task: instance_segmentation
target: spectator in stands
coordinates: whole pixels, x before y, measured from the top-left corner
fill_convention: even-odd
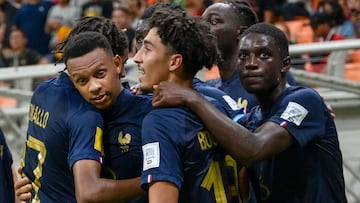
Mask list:
[[[360,0],[351,0],[349,4],[350,11],[351,11],[349,19],[344,22],[342,29],[342,33],[344,37],[349,38],[360,38]]]
[[[112,1],[110,0],[89,0],[89,1],[85,3],[82,7],[81,16],[102,16],[106,18],[111,18],[113,7]]]
[[[140,16],[144,11],[146,7],[146,4],[141,0],[122,0],[122,3],[123,1],[125,7],[129,10],[130,18],[130,27],[133,27],[131,28],[136,29],[137,24]]]
[[[14,186],[14,182],[16,182],[18,177],[17,174],[16,170],[13,164],[13,162],[12,155],[6,142],[6,140],[2,130],[0,128],[0,202],[6,203],[21,202],[16,198],[15,197]]]
[[[15,67],[28,65],[43,64],[48,64],[49,62],[44,56],[35,51],[31,49],[26,47],[28,41],[23,31],[18,28],[13,28],[10,34],[10,47],[3,49],[1,55],[3,56],[6,66]],[[27,84],[19,82],[14,84],[17,88],[21,88],[17,85],[26,86],[30,85],[34,88],[29,89],[34,89],[40,82],[47,78],[37,78],[33,80],[29,79],[29,83]]]
[[[51,39],[49,45],[50,49],[53,50],[57,44],[63,41],[66,37],[75,23],[75,20],[79,18],[81,13],[80,8],[75,6],[70,5],[70,0],[60,0],[57,4],[52,7],[49,11],[46,22],[46,31],[51,34]]]
[[[131,57],[134,55],[135,51],[133,40],[135,35],[135,29],[131,27],[130,26],[130,15],[129,11],[126,7],[122,5],[117,5],[112,12],[112,20],[119,29],[124,30],[127,36],[129,44],[129,57]]]
[[[307,0],[287,0],[284,4],[280,6],[281,13],[282,15],[282,19],[286,21],[292,20],[307,19],[310,17],[310,4],[309,6],[310,2]]]
[[[321,4],[315,13],[324,13],[329,14],[333,17],[332,21],[333,28],[338,34],[342,35],[342,26],[346,19],[345,16],[344,10],[343,8],[337,0],[326,0]]]
[[[338,33],[338,21],[332,13],[320,12],[322,13],[315,13],[312,17],[311,15],[310,23],[314,33],[314,42],[321,42],[328,41],[341,40],[346,39],[342,35]],[[327,64],[332,64],[328,60],[329,53],[319,55],[311,54],[311,63],[307,63],[305,67],[306,71],[321,73],[327,73],[331,75],[327,69]],[[335,60],[340,61],[345,61],[346,55],[342,54]],[[339,69],[341,67],[335,67]],[[336,52],[339,53],[341,52]]]
[[[28,0],[22,4],[20,8],[17,12],[15,18],[15,25],[23,31],[25,35],[28,40],[27,47],[45,56],[50,53],[49,44],[50,39],[50,35],[45,32],[45,27],[47,16],[49,10],[53,4],[51,1],[43,0]]]
[[[6,25],[6,29],[3,44],[6,46],[10,45],[9,44],[9,37],[11,29],[12,28],[14,24],[14,20],[17,10],[17,8],[10,2],[6,0],[0,0],[0,11],[4,12],[5,16],[5,22],[1,22],[4,23]]]
[[[10,34],[10,44],[9,48],[7,48],[3,49],[2,54],[4,58],[6,65],[9,66],[13,67],[29,65],[40,64],[45,64],[49,63],[46,58],[37,52],[31,49],[26,47],[28,40],[24,33],[21,29],[17,28],[13,28],[13,29]]]

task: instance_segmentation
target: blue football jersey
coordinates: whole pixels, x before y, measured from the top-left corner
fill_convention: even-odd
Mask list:
[[[115,103],[110,108],[103,112],[105,129],[104,142],[106,158],[105,157],[104,177],[119,180],[140,177],[142,173],[142,166],[143,162],[142,153],[141,130],[142,123],[145,116],[152,108],[151,97],[144,95],[133,95],[128,89],[124,89],[119,95]],[[147,202],[147,194],[143,197],[137,198],[131,201],[132,203]]]
[[[24,149],[21,164],[23,172],[31,181],[33,188],[32,192],[33,202],[76,202],[75,194],[74,179],[72,171],[72,167],[76,161],[87,159],[98,161],[102,164],[103,154],[103,139],[102,135],[103,124],[102,115],[91,105],[84,100],[73,85],[69,77],[66,73],[61,73],[59,77],[47,80],[37,87],[31,99],[28,122],[27,139]]]
[[[211,86],[205,82],[204,82],[197,78],[193,78],[193,88],[198,92],[207,97],[209,97],[215,99],[222,107],[225,111],[228,117],[232,118],[232,119],[239,116],[239,114],[244,114],[244,108],[239,108],[236,103],[234,99],[231,98],[228,94],[221,90],[212,86]]]
[[[142,181],[142,188],[147,189],[152,182],[159,181],[172,182],[179,190],[179,202],[195,203],[204,202],[210,203],[221,202],[230,202],[230,191],[229,174],[227,170],[226,162],[229,157],[224,152],[218,145],[199,119],[194,113],[187,108],[183,107],[175,108],[160,108],[152,110],[144,119],[142,127],[142,138],[144,159]]]
[[[222,79],[218,78],[206,81],[206,83],[223,91],[227,94],[233,99],[235,100],[239,108],[244,108],[246,112],[248,112],[254,107],[258,105],[257,99],[256,98],[254,94],[248,93],[242,84],[237,73],[234,73],[230,79],[226,81],[222,81]],[[289,71],[287,74],[287,79],[289,84],[292,85],[296,85],[296,83],[291,73]]]
[[[2,130],[0,128],[0,202],[8,202],[10,203],[15,201],[14,185],[12,172],[12,168],[11,168],[13,161],[12,156],[7,144]]]
[[[316,91],[309,88],[294,86],[290,86],[278,99],[273,106],[268,112],[262,112],[259,106],[255,107],[247,116],[242,118],[239,122],[250,130],[253,131],[265,122],[273,122],[286,129],[294,139],[296,143],[286,150],[271,158],[256,164],[253,169],[254,175],[252,179],[255,190],[262,202],[321,202],[325,203],[346,202],[345,189],[342,164],[342,155],[340,150],[337,131],[333,120],[325,104]]]

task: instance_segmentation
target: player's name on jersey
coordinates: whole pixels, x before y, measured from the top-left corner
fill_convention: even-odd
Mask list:
[[[205,130],[206,131],[199,131],[197,135],[199,143],[200,143],[200,146],[202,150],[206,150],[211,148],[217,146],[217,144],[210,133],[209,132]]]
[[[32,122],[40,127],[45,128],[47,124],[48,118],[49,120],[50,113],[46,111],[44,110],[46,109],[41,108],[36,105],[32,104],[30,104],[29,119],[30,122]]]

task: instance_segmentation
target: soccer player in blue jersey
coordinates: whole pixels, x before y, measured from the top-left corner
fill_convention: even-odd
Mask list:
[[[70,38],[66,45],[80,44],[83,46],[75,54],[65,50],[65,59],[70,77],[65,73],[61,73],[59,77],[44,83],[35,91],[32,102],[34,112],[32,118],[35,126],[29,122],[29,137],[25,153],[23,171],[32,181],[33,191],[33,201],[41,200],[47,202],[61,201],[70,202],[84,202],[89,200],[97,202],[106,202],[123,201],[138,196],[143,193],[140,188],[139,178],[117,181],[100,178],[102,155],[104,150],[102,144],[102,120],[101,115],[95,108],[106,111],[109,106],[117,102],[122,104],[118,98],[119,94],[126,95],[122,90],[119,78],[124,63],[123,58],[118,55],[113,56],[113,50],[120,54],[125,55],[121,43],[110,47],[108,40],[116,43],[120,36],[118,30],[114,29],[114,25],[101,19],[95,20],[81,21],[94,23],[95,27],[87,26],[78,26],[76,32],[81,32],[87,29],[92,29],[100,32],[105,32],[107,39],[100,34],[100,40],[93,34],[77,44]],[[109,136],[113,131],[118,139],[118,145],[128,147],[127,151],[136,151],[129,140],[132,140],[131,134],[125,130],[126,126],[122,128],[125,136],[120,137],[120,131],[115,131],[121,121],[115,120],[105,124],[106,130],[105,142],[109,142]],[[103,47],[103,56],[84,59],[87,62],[91,62],[90,66],[78,67],[77,63],[69,63],[98,47]],[[138,177],[141,169],[141,158],[137,162],[129,164],[138,167],[137,171],[127,170],[128,174],[123,174],[121,168],[118,174],[116,170],[112,171],[113,178],[120,179],[134,177]],[[124,122],[130,127],[134,121],[137,125],[138,135],[140,135],[139,123],[130,119],[144,116],[137,110],[136,114]],[[38,163],[32,161],[31,153],[37,153],[37,157],[42,157]],[[123,96],[123,100],[135,103],[141,99],[136,100]],[[51,103],[45,102],[42,95],[50,95]],[[109,158],[109,161],[117,160],[121,154]],[[35,174],[28,171],[35,167]],[[102,21],[107,26],[97,24]],[[34,115],[43,115],[42,119]],[[148,104],[150,99],[143,99]],[[135,158],[127,158],[133,162]],[[141,155],[140,148],[137,153]],[[52,132],[58,132],[52,136]],[[46,136],[38,136],[47,133]],[[61,151],[61,147],[67,147]],[[76,74],[72,75],[74,69]],[[107,125],[115,127],[108,128]],[[133,96],[128,91],[128,95]],[[42,128],[38,128],[41,123]],[[99,28],[105,28],[100,31]],[[92,63],[96,64],[94,68]],[[66,159],[62,161],[58,159]]]
[[[2,130],[0,128],[0,202],[7,202],[11,203],[16,201],[17,202],[19,201],[15,198],[14,187],[14,183],[17,179],[17,174],[13,164],[12,154],[11,153],[6,142],[5,137]]]
[[[149,197],[149,202],[165,203],[180,202],[226,202],[230,200],[229,184],[225,165],[226,155],[213,139],[211,135],[194,113],[187,108],[178,107],[152,110],[144,119],[142,127],[142,134],[144,161],[142,180],[142,187],[148,191]],[[145,93],[154,91],[152,86],[162,81],[172,81],[182,86],[192,88],[194,75],[203,67],[210,67],[215,63],[217,53],[214,36],[210,32],[208,25],[201,21],[189,16],[183,11],[175,11],[168,9],[157,9],[149,21],[150,30],[144,39],[141,48],[134,57],[134,61],[138,64],[139,70],[142,74],[139,79],[141,91]],[[217,105],[216,100],[206,97]]]
[[[242,85],[238,76],[237,65],[238,60],[237,57],[237,47],[239,40],[239,36],[250,26],[258,22],[258,19],[256,14],[248,3],[243,0],[224,0],[213,4],[206,9],[202,15],[202,16],[210,25],[211,29],[217,37],[217,43],[220,54],[219,55],[218,66],[220,74],[220,78],[212,79],[205,82],[224,91],[235,100],[240,108],[245,108],[249,110],[258,104],[255,95],[248,92],[246,90]],[[289,71],[288,74],[288,83],[295,86],[295,82]]]
[[[237,123],[224,116],[198,93],[192,90],[173,83],[160,83],[155,89],[153,105],[157,107],[161,106],[186,105],[196,112],[213,134],[216,141],[228,151],[234,158],[250,168],[253,175],[251,179],[259,202],[346,202],[345,189],[342,164],[342,157],[335,124],[324,102],[315,90],[309,88],[297,86],[288,86],[286,79],[286,73],[290,66],[290,60],[287,39],[283,32],[271,24],[259,23],[250,27],[243,33],[239,43],[238,67],[240,79],[246,90],[256,95],[259,105],[255,107]]]
[[[225,110],[229,117],[233,118],[243,113],[244,109],[239,108],[234,100],[228,95],[224,92],[216,88],[209,85],[198,78],[194,76],[193,83],[193,87],[199,92],[206,96],[211,97],[219,101],[223,106]],[[141,48],[142,42],[146,35],[150,31],[149,22],[153,13],[158,9],[168,9],[181,12],[185,10],[177,4],[169,3],[159,2],[152,5],[145,9],[143,15],[139,17],[139,22],[137,26],[135,34],[136,46],[137,50]],[[132,89],[134,93],[139,93],[139,88],[138,90],[139,85],[135,85]]]

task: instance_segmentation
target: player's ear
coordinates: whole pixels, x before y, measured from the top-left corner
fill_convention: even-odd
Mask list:
[[[281,69],[281,72],[284,73],[288,72],[289,69],[291,65],[291,61],[290,56],[288,56],[284,58],[283,61],[283,65]]]
[[[113,58],[114,63],[116,72],[118,75],[122,74],[124,72],[123,68],[124,70],[124,65],[122,57],[118,56],[120,55],[115,55]]]
[[[183,60],[183,58],[181,54],[174,54],[170,57],[169,64],[169,70],[172,71],[176,70],[177,68],[181,67]]]

